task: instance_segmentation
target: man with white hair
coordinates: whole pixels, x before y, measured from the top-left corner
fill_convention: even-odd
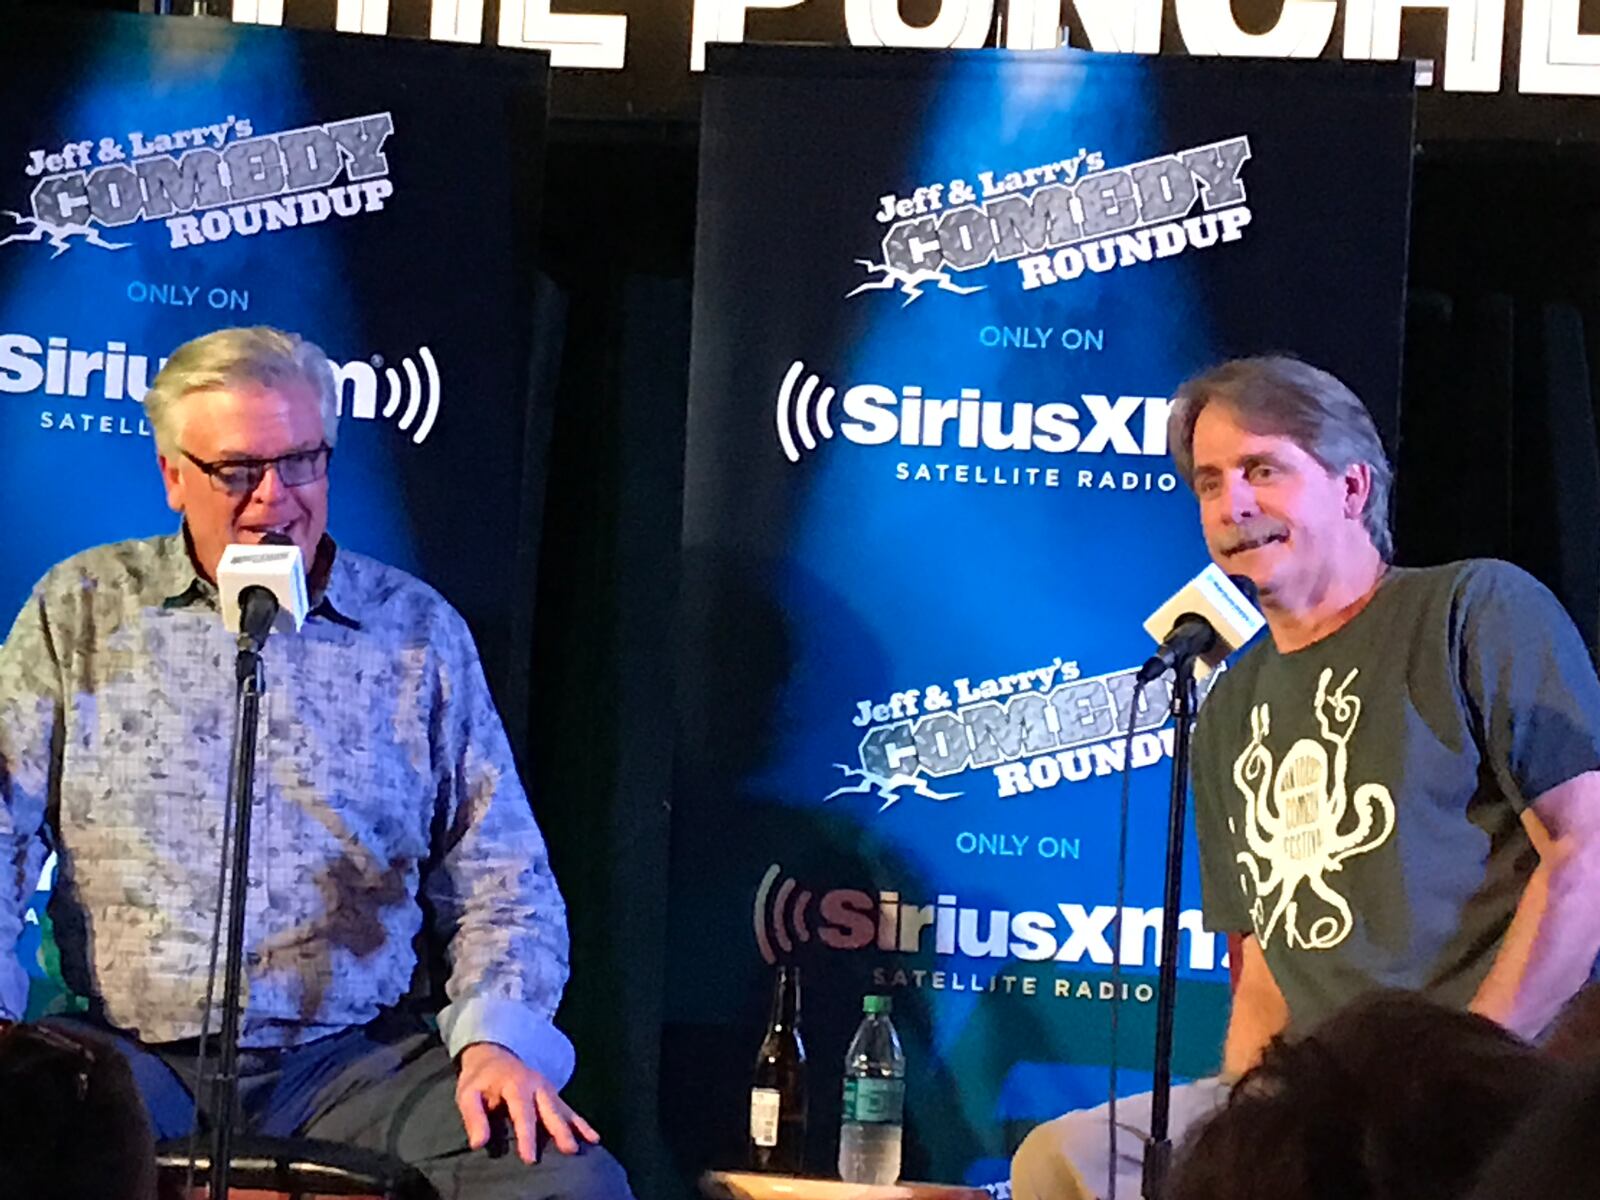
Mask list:
[[[130,1060],[159,1138],[187,1133],[194,1110],[196,1055],[205,1009],[233,708],[232,639],[217,616],[216,568],[226,545],[287,537],[304,553],[313,608],[300,637],[272,639],[263,652],[272,688],[262,721],[247,897],[240,1100],[246,1130],[348,1143],[386,1152],[419,1168],[443,1197],[627,1199],[628,1183],[591,1128],[559,1096],[573,1069],[573,1047],[552,1022],[568,972],[565,909],[465,622],[439,594],[412,576],[336,545],[328,533],[329,468],[338,436],[336,384],[323,351],[295,335],[257,328],[220,330],[177,349],[145,397],[168,503],[183,517],[178,533],[93,548],[59,564],[38,584],[0,650],[0,1017],[21,1019],[28,982],[13,952],[24,906],[50,849],[60,863],[50,906],[65,979]],[[450,967],[436,1034],[415,1006],[414,983],[436,957]],[[517,1154],[489,1154],[491,1111],[508,1115]]]
[[[1545,587],[1506,562],[1476,560],[1423,569],[1395,568],[1389,522],[1390,466],[1369,414],[1356,396],[1331,374],[1289,357],[1262,357],[1228,362],[1182,385],[1169,418],[1169,441],[1178,470],[1198,497],[1202,532],[1216,564],[1255,583],[1270,635],[1244,654],[1211,690],[1197,724],[1193,778],[1206,925],[1241,937],[1241,963],[1223,1050],[1223,1075],[1173,1090],[1172,1135],[1208,1114],[1279,1033],[1304,1028],[1377,988],[1406,988],[1493,1019],[1524,1038],[1538,1036],[1591,975],[1600,938],[1600,680],[1570,619]],[[1149,1098],[1121,1103],[1114,1164],[1104,1109],[1068,1114],[1030,1132],[1012,1163],[1016,1200],[1044,1200],[1071,1161],[1091,1193],[1138,1196]]]

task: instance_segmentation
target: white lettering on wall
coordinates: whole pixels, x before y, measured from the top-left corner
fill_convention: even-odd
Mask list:
[[[1085,35],[1093,50],[1105,52],[1154,54],[1160,51],[1163,0],[1076,0],[1074,5]]]
[[[267,25],[283,25],[283,0],[234,0],[232,14],[234,22]]]
[[[967,47],[976,48],[984,45],[992,21],[994,0],[942,0],[936,17],[926,26],[912,26],[901,17],[898,0],[843,0],[847,35],[851,45],[935,48]]]
[[[430,36],[433,40],[476,44],[481,40],[484,16],[484,0],[434,0],[431,11]]]
[[[389,5],[388,0],[338,0],[336,11],[335,26],[338,31],[371,34],[384,34],[388,32]]]
[[[1519,85],[1522,92],[1543,94],[1600,95],[1600,35],[1579,33],[1579,0],[1525,0],[1522,23],[1523,33]]]
[[[694,0],[691,21],[691,70],[698,72],[705,69],[705,46],[710,42],[742,43],[745,39],[745,21],[747,12],[752,9],[778,9],[798,6],[804,0]]]
[[[1315,58],[1321,55],[1330,39],[1337,10],[1336,0],[1285,0],[1279,20],[1271,30],[1258,34],[1248,33],[1238,27],[1229,0],[1177,0],[1176,11],[1178,24],[1188,52],[1198,55],[1214,55]]]
[[[690,70],[703,71],[707,43],[746,41],[747,13],[817,4],[838,5],[844,19],[846,40],[852,45],[925,48],[980,47],[986,42],[996,3],[1005,4],[1005,45],[1011,49],[1054,49],[1061,45],[1075,20],[1091,50],[1152,55],[1162,51],[1162,23],[1167,0],[943,0],[931,23],[912,26],[901,14],[898,0],[688,0],[691,5]],[[1442,88],[1451,92],[1500,92],[1508,0],[1284,0],[1277,21],[1270,30],[1252,34],[1240,28],[1229,0],[1173,0],[1183,50],[1194,55],[1313,58],[1326,54],[1342,1],[1344,33],[1340,56],[1355,60],[1396,60],[1400,57],[1402,25],[1408,10],[1433,10],[1445,14]],[[1600,33],[1580,32],[1580,0],[1521,0],[1521,49],[1516,90],[1529,94],[1600,95]],[[555,67],[619,70],[625,66],[629,18],[622,14],[552,12],[552,0],[502,0],[498,36],[500,46],[547,50]],[[431,0],[430,36],[432,40],[476,44],[484,40],[485,0]],[[390,0],[337,0],[334,25],[338,30],[379,35],[388,33]],[[232,18],[241,24],[283,25],[285,0],[232,0]],[[1427,56],[1427,49],[1407,45],[1407,52]]]
[[[1506,0],[1346,0],[1344,54],[1347,59],[1395,60],[1399,58],[1401,19],[1405,9],[1433,9],[1446,11],[1446,29],[1444,87],[1451,91],[1497,92],[1500,88]]]
[[[544,49],[550,52],[552,66],[582,68],[621,69],[625,64],[628,17],[618,14],[552,13],[549,0],[501,0],[499,42],[503,47]]]

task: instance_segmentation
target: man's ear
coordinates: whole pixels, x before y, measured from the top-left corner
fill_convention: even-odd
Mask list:
[[[1341,478],[1344,488],[1344,509],[1346,516],[1352,519],[1360,519],[1366,510],[1372,491],[1372,478],[1370,465],[1364,462],[1356,462],[1345,468]]]
[[[169,507],[175,512],[184,513],[184,482],[180,469],[180,460],[175,456],[170,457],[163,451],[158,448],[157,453],[158,463]]]

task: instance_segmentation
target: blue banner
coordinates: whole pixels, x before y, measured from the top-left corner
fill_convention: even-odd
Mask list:
[[[809,1170],[833,1173],[843,1052],[867,991],[890,995],[909,1061],[904,1177],[987,1183],[1005,1176],[1008,1155],[1033,1122],[1106,1097],[1121,768],[1132,759],[1130,861],[1121,926],[1123,1090],[1149,1086],[1171,738],[1165,687],[1153,687],[1127,730],[1133,673],[1152,648],[1140,623],[1207,561],[1193,498],[1177,476],[1165,441],[1170,395],[1185,375],[1235,354],[1287,350],[1336,372],[1366,399],[1392,445],[1399,383],[1413,107],[1409,68],[980,52],[931,54],[714,48],[704,105],[685,524],[683,661],[663,1091],[701,1101],[663,1116],[682,1169],[738,1164],[743,1155],[747,1085],[775,962],[801,966],[810,1076]],[[1227,1004],[1226,942],[1202,927],[1191,844],[1180,924],[1176,1073],[1192,1077],[1215,1069]]]
[[[304,334],[328,351],[341,385],[341,435],[333,471],[330,531],[340,543],[422,575],[462,610],[480,640],[488,673],[514,732],[525,701],[534,501],[543,494],[542,422],[529,419],[537,341],[532,248],[543,145],[547,58],[535,55],[240,27],[223,21],[129,16],[89,20],[10,15],[0,68],[0,507],[13,516],[0,563],[0,620],[6,625],[48,566],[91,544],[175,530],[157,472],[154,444],[139,401],[169,351],[219,326],[269,324]],[[39,969],[36,942],[22,952]]]

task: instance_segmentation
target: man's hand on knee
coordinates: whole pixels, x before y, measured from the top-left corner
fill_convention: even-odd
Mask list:
[[[459,1073],[455,1097],[472,1148],[483,1148],[490,1139],[489,1111],[504,1105],[515,1132],[519,1156],[529,1165],[537,1161],[537,1133],[541,1124],[561,1152],[574,1155],[580,1149],[579,1137],[590,1143],[599,1143],[598,1133],[562,1100],[557,1089],[539,1072],[527,1066],[514,1053],[497,1044],[485,1042],[468,1045],[458,1057]]]

